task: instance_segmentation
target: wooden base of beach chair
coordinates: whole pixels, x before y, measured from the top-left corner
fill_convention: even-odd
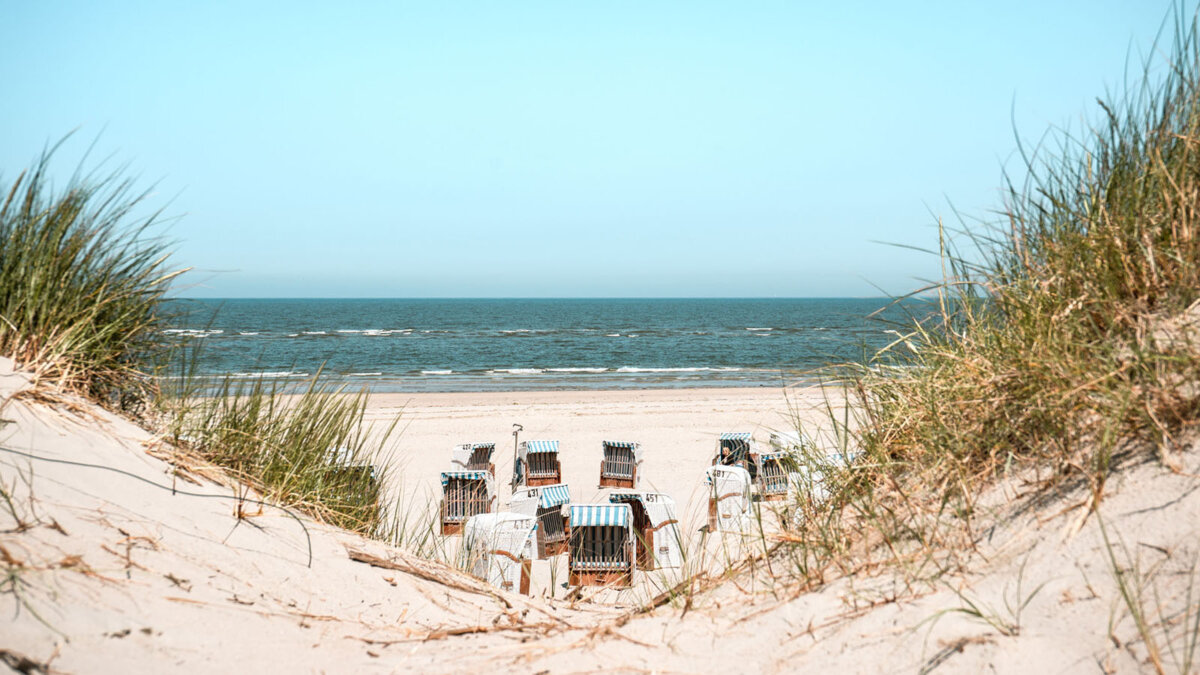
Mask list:
[[[547,477],[528,477],[526,484],[527,487],[537,487],[557,484],[561,483],[561,476],[557,474],[556,475]]]
[[[770,493],[768,494],[763,494],[759,497],[761,501],[780,501],[786,498],[786,493]]]
[[[464,527],[464,522],[459,522],[443,521],[441,525],[441,534],[445,536],[461,535]]]
[[[573,586],[605,586],[621,588],[626,588],[632,586],[632,571],[570,571],[568,583]]]
[[[634,486],[634,480],[631,478],[622,478],[601,476],[599,484],[601,488],[607,487],[622,488],[627,488],[632,489]]]

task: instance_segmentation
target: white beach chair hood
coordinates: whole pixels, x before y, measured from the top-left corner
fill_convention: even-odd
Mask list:
[[[511,512],[529,516],[536,516],[539,509],[560,507],[570,503],[570,493],[568,484],[557,484],[553,485],[519,488],[513,493],[508,507]]]
[[[456,445],[453,449],[451,462],[454,468],[460,470],[465,470],[470,468],[472,457],[476,450],[481,450],[488,456],[489,461],[495,448],[495,444],[490,442],[476,442]],[[480,469],[487,468],[485,466],[477,466],[473,468]]]
[[[535,518],[510,512],[474,515],[467,522],[464,534],[464,540],[469,572],[501,590],[520,592],[523,561],[534,560],[537,522]]]
[[[652,533],[654,568],[677,568],[682,566],[682,543],[675,511],[675,502],[670,496],[661,493],[645,492],[617,492],[610,495],[609,500],[613,503],[626,503],[637,500],[642,505],[650,522]]]
[[[750,475],[745,469],[735,466],[714,465],[706,468],[705,479],[710,491],[710,501],[715,500],[716,532],[746,532],[751,530],[754,522]]]
[[[801,431],[776,431],[770,433],[769,440],[769,444],[774,450],[783,452],[798,451],[802,451],[814,447],[814,445],[808,435]]]

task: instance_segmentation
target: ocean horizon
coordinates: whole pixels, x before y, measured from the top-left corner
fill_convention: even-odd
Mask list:
[[[200,376],[302,380],[320,371],[333,380],[382,392],[424,392],[705,387],[781,386],[814,379],[816,370],[830,364],[862,360],[895,339],[890,323],[906,316],[889,298],[254,298],[200,299],[176,298],[169,301],[170,310],[179,316],[163,333],[171,339],[191,340],[200,347],[198,366]]]

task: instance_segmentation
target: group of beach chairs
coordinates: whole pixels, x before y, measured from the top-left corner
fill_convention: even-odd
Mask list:
[[[457,446],[453,452],[451,469],[441,474],[442,498],[439,509],[442,535],[463,535],[468,567],[473,574],[502,589],[528,593],[532,561],[567,554],[570,585],[632,586],[634,571],[676,567],[682,564],[674,501],[665,494],[638,490],[643,455],[640,443],[625,441],[603,441],[598,486],[614,489],[605,503],[572,503],[569,485],[563,482],[558,441],[530,440],[518,444],[513,470],[512,495],[506,511],[496,511],[494,443],[471,443]]]
[[[786,500],[793,504],[801,497],[819,504],[828,498],[827,474],[849,464],[838,452],[818,452],[817,447],[807,435],[797,432],[771,432],[768,450],[762,451],[749,432],[734,432],[720,434],[712,464],[705,472],[705,484],[709,487],[708,518],[707,528],[709,532],[726,533],[742,533],[754,531],[760,515],[755,509],[756,503]],[[794,509],[793,517],[802,512]]]
[[[597,585],[624,587],[632,586],[634,571],[679,567],[683,560],[674,500],[666,494],[639,490],[643,453],[639,442],[603,441],[598,486],[613,489],[604,503],[572,503],[569,485],[563,483],[558,441],[534,440],[519,443],[512,472],[512,495],[506,511],[498,511],[495,484],[494,443],[470,443],[454,447],[451,469],[442,473],[441,534],[463,535],[468,570],[499,588],[528,594],[532,561],[566,554],[570,586]],[[773,433],[769,452],[761,452],[749,432],[720,434],[712,464],[704,474],[709,493],[707,530],[712,533],[753,531],[756,521],[755,502],[785,499],[799,489],[816,499],[823,499],[822,470],[803,460],[811,455],[812,443],[800,434]]]

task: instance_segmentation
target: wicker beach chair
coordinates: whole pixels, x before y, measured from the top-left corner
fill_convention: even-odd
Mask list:
[[[712,461],[712,465],[740,466],[749,472],[752,480],[756,477],[758,468],[757,464],[758,452],[757,445],[749,432],[729,432],[721,434],[718,438],[716,452]]]
[[[514,492],[509,504],[509,511],[536,518],[538,523],[537,542],[537,555],[539,559],[567,552],[567,537],[568,517],[563,514],[563,506],[570,503],[570,492],[566,483],[520,489]]]
[[[504,512],[474,515],[465,523],[464,542],[466,567],[473,575],[500,589],[528,595],[530,587],[531,565],[535,554],[535,534],[538,528],[536,519],[516,513]]]
[[[603,456],[600,467],[599,487],[610,487],[636,489],[640,481],[640,468],[642,460],[642,451],[639,443],[626,441],[602,441]]]
[[[452,463],[457,470],[487,470],[495,478],[495,466],[492,460],[495,449],[495,443],[487,442],[478,442],[456,445],[452,454]]]
[[[609,502],[616,504],[628,504],[631,508],[636,547],[636,559],[639,569],[647,571],[665,568],[679,568],[682,564],[682,545],[676,517],[674,500],[665,494],[646,492],[619,492],[609,495]]]
[[[574,504],[570,508],[568,560],[569,584],[577,586],[588,585],[627,587],[632,586],[634,563],[634,538],[632,509],[626,504]]]
[[[446,535],[461,534],[464,525],[471,516],[492,512],[495,502],[495,485],[491,474],[485,470],[450,471],[441,473],[441,480],[443,495],[440,508],[441,534]]]
[[[514,487],[519,486],[533,487],[561,483],[561,465],[559,459],[559,441],[525,441],[520,443],[514,468]]]

